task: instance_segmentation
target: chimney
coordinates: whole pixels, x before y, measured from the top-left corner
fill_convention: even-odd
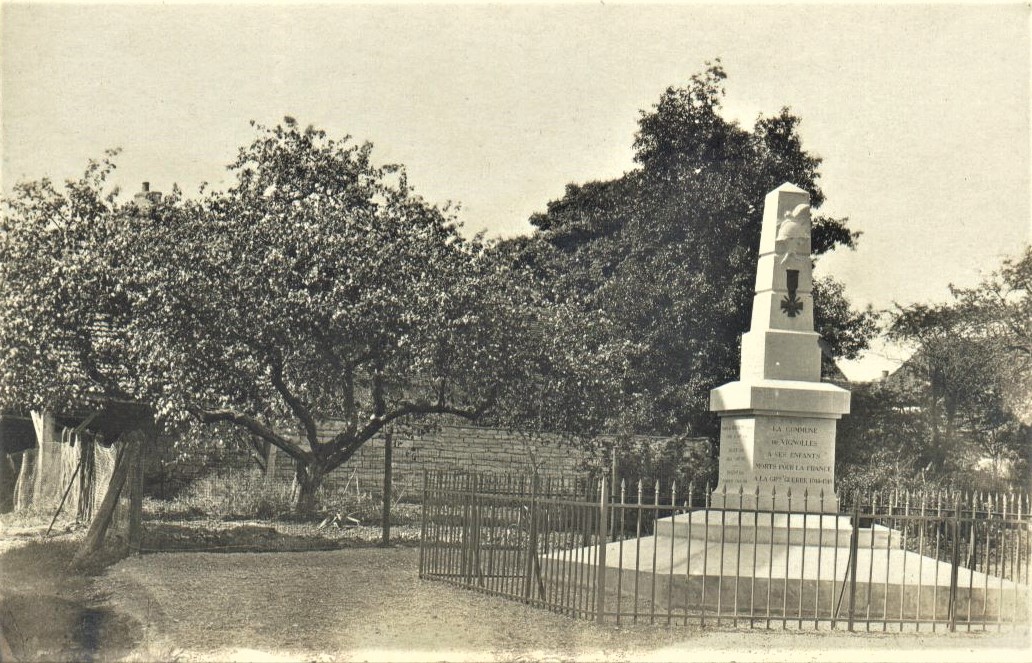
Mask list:
[[[882,370],[881,373],[881,378],[884,382],[889,376],[889,371],[887,370]]]
[[[133,201],[140,211],[148,211],[155,203],[160,202],[162,195],[160,192],[150,190],[150,182],[145,180],[142,184],[141,191],[134,195]]]

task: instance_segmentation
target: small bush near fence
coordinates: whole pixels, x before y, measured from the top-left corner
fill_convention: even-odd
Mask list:
[[[168,500],[147,499],[145,509],[151,517],[192,519],[197,518],[206,518],[214,520],[268,520],[291,517],[293,490],[289,482],[267,478],[256,472],[241,470],[220,474],[210,474],[196,479]]]
[[[196,479],[171,498],[164,500],[149,498],[145,501],[144,510],[148,519],[179,520],[208,520],[225,521],[242,520],[293,521],[297,519],[294,509],[296,494],[292,481],[277,477],[265,477],[258,470],[234,469],[225,472],[211,473]],[[320,489],[316,501],[317,507],[312,519],[322,522],[328,518],[339,526],[354,524],[368,525],[381,523],[383,502],[380,493],[363,492],[353,489],[351,484],[334,484]],[[416,500],[420,497],[419,493],[395,491],[392,501],[391,525],[414,525],[419,523],[419,509],[401,500],[407,496]]]

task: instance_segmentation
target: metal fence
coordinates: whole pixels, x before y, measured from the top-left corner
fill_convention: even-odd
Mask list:
[[[853,495],[839,504],[833,495],[803,491],[771,495],[722,493],[714,497],[708,487],[619,486],[611,492],[606,481],[586,482],[429,472],[424,478],[420,576],[520,601],[574,617],[603,621],[818,629],[915,630],[999,629],[1028,626],[1032,537],[1028,495],[966,493]]]

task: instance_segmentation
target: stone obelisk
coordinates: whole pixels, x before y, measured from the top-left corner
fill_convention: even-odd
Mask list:
[[[742,336],[740,379],[711,391],[711,409],[721,417],[719,481],[711,502],[716,507],[803,512],[838,512],[838,501],[834,491],[836,421],[849,411],[850,392],[821,380],[821,352],[813,320],[810,196],[807,192],[787,182],[766,195],[750,331]]]

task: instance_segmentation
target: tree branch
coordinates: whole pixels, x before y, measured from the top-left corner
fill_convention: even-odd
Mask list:
[[[309,409],[292,393],[283,380],[282,361],[274,360],[271,364],[271,382],[277,391],[288,405],[293,413],[301,422],[305,430],[305,434],[313,453],[315,453],[318,445],[318,433],[316,424]]]
[[[253,417],[230,409],[209,410],[196,406],[189,407],[190,413],[202,423],[207,424],[222,422],[228,422],[243,428],[274,445],[295,459],[307,463],[311,461],[311,455],[294,442],[280,435],[273,429],[263,424]]]
[[[332,439],[331,446],[339,448],[328,458],[328,464],[331,469],[346,461],[366,442],[377,434],[389,423],[406,416],[418,414],[447,414],[457,416],[472,421],[478,419],[488,408],[487,402],[472,409],[455,407],[440,404],[420,403],[407,403],[402,405],[398,409],[380,416],[375,416],[357,433],[349,438],[346,431],[339,434]]]

